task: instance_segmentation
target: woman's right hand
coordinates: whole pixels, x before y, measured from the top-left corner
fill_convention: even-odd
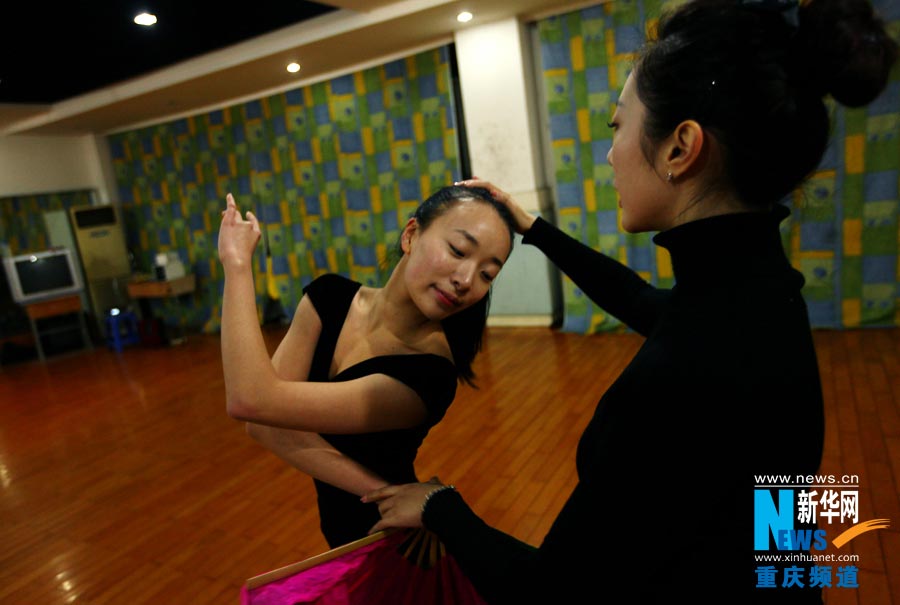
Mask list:
[[[222,219],[218,239],[218,252],[220,261],[226,269],[232,267],[251,267],[254,250],[261,237],[261,230],[258,220],[252,212],[246,211],[246,220],[242,218],[232,194],[228,193],[226,197],[226,210],[222,212]]]
[[[517,233],[522,234],[526,233],[531,227],[537,218],[532,215],[516,203],[509,194],[500,189],[491,183],[477,177],[455,183],[456,185],[470,187],[478,187],[487,189],[496,200],[507,207],[511,213],[515,222]]]

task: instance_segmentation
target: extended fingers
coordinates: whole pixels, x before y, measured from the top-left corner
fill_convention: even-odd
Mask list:
[[[382,487],[367,493],[362,496],[361,501],[364,503],[378,502],[390,497],[396,492],[397,486],[389,486]]]
[[[467,179],[453,184],[468,187],[477,187],[485,189],[496,199],[500,200],[507,196],[505,193],[490,182],[474,176],[470,179]]]
[[[232,194],[228,193],[226,196],[226,208],[220,213],[224,222],[233,223],[237,223],[241,222],[241,218],[239,212],[238,213],[236,203]]]
[[[247,220],[251,225],[254,231],[259,231],[260,228],[258,220],[255,216],[251,211],[247,211],[245,215]]]
[[[493,188],[493,186],[490,182],[480,179],[477,177],[472,177],[472,178],[459,181],[454,183],[454,185],[469,187],[474,187]]]
[[[260,231],[260,224],[253,212],[248,210],[244,215],[246,218],[242,218],[241,214],[238,210],[236,202],[232,194],[228,193],[226,196],[226,209],[222,211],[223,222],[234,224],[238,224],[249,223],[251,226],[251,230],[256,232]]]

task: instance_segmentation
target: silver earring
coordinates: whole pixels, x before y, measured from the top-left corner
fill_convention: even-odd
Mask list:
[[[670,171],[668,171],[666,177],[667,182],[671,183],[674,179],[674,176],[672,172]]]

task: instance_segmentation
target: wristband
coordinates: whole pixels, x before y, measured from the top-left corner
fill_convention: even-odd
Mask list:
[[[452,485],[446,485],[440,486],[434,489],[427,494],[422,504],[421,510],[423,515],[424,515],[426,507],[432,497],[436,494],[446,490],[456,490],[455,486],[451,484]]]

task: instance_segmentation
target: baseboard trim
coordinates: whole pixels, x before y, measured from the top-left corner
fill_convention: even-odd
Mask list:
[[[552,315],[499,315],[493,316],[489,315],[487,319],[487,327],[549,327],[553,325],[553,319]]]

